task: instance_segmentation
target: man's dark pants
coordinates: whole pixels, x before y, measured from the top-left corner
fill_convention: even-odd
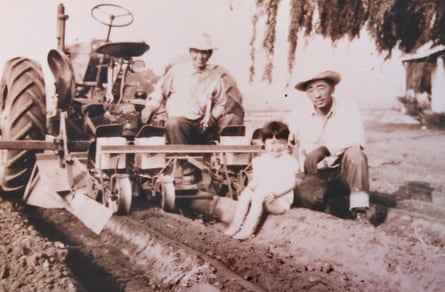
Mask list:
[[[238,115],[232,114],[226,114],[217,120],[217,123],[203,131],[200,125],[200,119],[192,120],[182,117],[172,117],[168,118],[166,123],[167,133],[167,137],[170,144],[192,144],[196,145],[203,144],[208,144],[218,139],[220,130],[227,126],[238,125],[243,125],[243,120]]]
[[[369,177],[367,157],[363,150],[358,145],[347,149],[342,156],[340,166],[332,169],[320,170],[315,176],[302,175],[302,181],[295,191],[295,205],[298,207],[304,207],[321,211],[327,211],[332,214],[341,217],[350,217],[349,202],[349,194],[353,191],[363,191],[369,194]]]
[[[209,128],[203,131],[200,124],[201,119],[192,120],[182,117],[169,117],[166,123],[167,133],[167,137],[169,144],[192,144],[196,145],[203,144],[209,144],[212,138],[212,133],[217,133],[216,127]]]

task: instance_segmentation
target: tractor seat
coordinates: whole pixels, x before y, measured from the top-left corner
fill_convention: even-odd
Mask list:
[[[113,43],[107,43],[102,45],[98,47],[96,51],[99,53],[119,58],[129,59],[129,58],[142,56],[150,47],[149,45],[144,42],[115,42]]]

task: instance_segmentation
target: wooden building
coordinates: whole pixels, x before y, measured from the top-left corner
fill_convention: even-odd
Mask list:
[[[416,53],[405,57],[402,61],[404,65],[406,74],[406,93],[405,102],[413,99],[420,108],[422,103],[429,102],[428,106],[431,111],[435,113],[445,113],[445,46],[443,45],[431,47],[431,44],[427,44],[418,49]],[[427,101],[424,99],[427,97]]]

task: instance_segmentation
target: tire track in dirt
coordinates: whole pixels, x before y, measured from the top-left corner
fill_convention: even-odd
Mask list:
[[[113,239],[120,241],[120,246],[126,246],[123,251],[133,263],[146,273],[148,277],[160,283],[162,288],[171,288],[178,286],[185,288],[195,286],[197,283],[202,284],[229,291],[264,291],[263,288],[244,279],[214,258],[204,253],[178,241],[170,238],[157,230],[151,227],[145,222],[138,221],[129,217],[113,217],[107,225],[103,235],[120,239]]]

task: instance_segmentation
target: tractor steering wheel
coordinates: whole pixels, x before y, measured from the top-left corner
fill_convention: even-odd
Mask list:
[[[124,27],[130,25],[134,20],[134,16],[131,11],[121,6],[114,4],[98,4],[91,9],[91,14],[94,19],[100,23],[105,25],[109,27],[109,28],[114,27]]]

